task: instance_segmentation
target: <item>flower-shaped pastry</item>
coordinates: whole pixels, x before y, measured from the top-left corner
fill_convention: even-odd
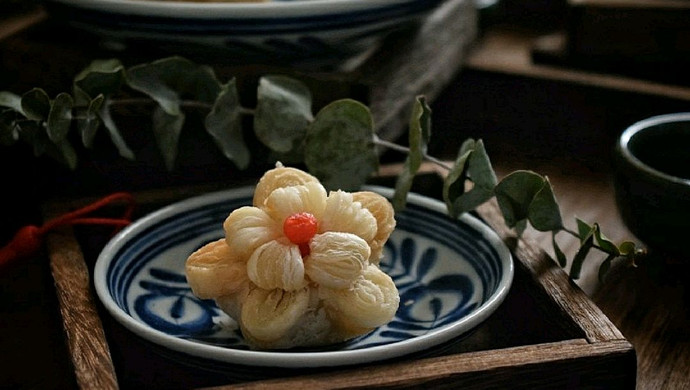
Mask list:
[[[255,189],[253,205],[234,210],[224,222],[225,238],[208,244],[193,253],[186,261],[186,276],[194,294],[203,299],[215,299],[219,306],[239,323],[245,339],[255,348],[284,348],[321,345],[343,341],[367,333],[391,320],[398,308],[399,296],[393,280],[378,267],[384,245],[395,226],[392,206],[382,195],[365,191],[350,193],[342,191],[327,192],[316,178],[300,170],[279,165],[264,174]]]

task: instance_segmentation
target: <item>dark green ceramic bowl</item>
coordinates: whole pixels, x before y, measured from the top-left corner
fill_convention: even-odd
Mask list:
[[[652,250],[672,253],[690,259],[690,113],[675,113],[653,117],[636,123],[624,131],[618,141],[615,151],[615,185],[616,201],[623,220],[632,232]]]

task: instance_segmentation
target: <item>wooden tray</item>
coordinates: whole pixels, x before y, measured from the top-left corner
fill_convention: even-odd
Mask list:
[[[208,364],[193,365],[139,338],[122,327],[103,310],[95,298],[89,275],[98,254],[109,238],[108,229],[64,229],[48,236],[48,250],[76,380],[80,387],[104,389],[127,388],[167,389],[184,388],[357,388],[386,387],[407,388],[425,386],[440,388],[634,388],[636,383],[636,356],[632,346],[592,302],[543,251],[530,242],[516,239],[503,223],[496,205],[488,202],[477,213],[498,232],[513,251],[516,268],[513,286],[502,306],[470,335],[447,348],[397,360],[342,369],[298,370],[255,369],[244,367]],[[175,201],[220,188],[215,184],[203,187],[170,189],[137,193],[139,216]],[[437,174],[428,174],[417,178],[413,191],[438,198],[442,181]],[[44,207],[47,218],[86,204],[87,199],[52,203]],[[376,184],[390,184],[390,179],[382,178]]]

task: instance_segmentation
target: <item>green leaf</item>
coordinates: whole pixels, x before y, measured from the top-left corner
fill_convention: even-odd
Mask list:
[[[106,118],[110,121],[108,125],[104,124],[112,141],[122,157],[133,159],[133,153],[125,143],[111,118],[108,105],[105,103],[111,101],[110,97],[120,92],[125,80],[125,68],[119,60],[115,59],[96,60],[91,63],[74,78],[73,87],[75,106],[85,107],[83,115],[76,118],[77,128],[81,136],[84,147],[91,148],[97,132],[102,121]]]
[[[49,114],[51,105],[49,97],[45,91],[39,88],[35,88],[22,95],[21,100],[21,108],[27,118],[36,121],[42,121],[46,120]]]
[[[550,183],[547,178],[530,171],[515,171],[504,178],[495,188],[496,197],[507,225],[511,227],[526,218],[534,228],[540,231],[553,231],[563,229],[562,221],[559,207],[557,203]]]
[[[610,269],[612,261],[612,260],[616,258],[617,256],[613,254],[608,255],[605,259],[601,264],[599,268],[598,274],[598,278],[601,283],[603,283],[607,274]]]
[[[594,244],[594,239],[596,226],[591,226],[585,222],[578,218],[576,219],[578,228],[578,233],[580,240],[580,247],[573,259],[570,272],[570,277],[575,280],[579,278],[582,266],[590,250]]]
[[[528,213],[528,219],[531,225],[537,230],[542,232],[559,230],[563,228],[563,224],[559,206],[557,202],[551,184],[545,176],[542,188],[535,194],[534,198],[529,206]]]
[[[420,95],[415,98],[415,105],[419,105],[419,107],[415,109],[411,116],[410,126],[419,126],[420,134],[421,137],[420,146],[424,155],[427,151],[427,147],[431,138],[431,125],[432,127],[431,116],[432,112],[430,107],[427,102],[425,97]]]
[[[242,130],[241,114],[240,110],[241,108],[235,80],[234,79],[223,86],[215,102],[211,111],[205,119],[205,127],[207,131],[212,137],[224,155],[229,159],[235,162],[239,168],[244,169],[249,165],[250,159],[250,152],[244,141]]]
[[[573,258],[573,259],[569,275],[572,279],[576,280],[579,279],[582,267],[583,264],[590,250],[593,246],[593,235],[589,234],[582,242],[580,247]]]
[[[449,213],[452,217],[456,218],[464,211],[459,209],[455,205],[455,200],[461,197],[465,192],[465,182],[467,178],[467,162],[473,151],[475,141],[472,139],[467,139],[462,144],[457,158],[444,180],[442,195],[447,207]]]
[[[459,155],[451,172],[444,182],[443,195],[451,215],[456,217],[465,212],[473,210],[494,196],[494,189],[497,183],[497,179],[487,154],[482,140],[476,140],[468,139],[462,144]],[[468,192],[464,190],[464,179],[471,179],[472,185]]]
[[[262,143],[274,151],[282,153],[287,153],[301,144],[306,134],[306,129],[309,123],[313,120],[311,92],[305,84],[298,80],[283,76],[265,76],[260,79],[257,91],[257,104],[254,116],[254,130],[257,137]]]
[[[636,251],[636,245],[634,242],[628,241],[624,241],[618,246],[620,255],[629,256],[635,253]]]
[[[498,204],[508,227],[515,227],[518,222],[528,218],[530,206],[535,196],[544,187],[544,179],[539,175],[533,172],[520,170],[507,175],[495,188],[495,193]]]
[[[160,107],[155,107],[153,117],[153,131],[158,146],[165,163],[166,168],[170,171],[174,170],[174,165],[177,155],[179,138],[185,117],[183,113],[175,115],[171,115],[166,112]]]
[[[414,177],[418,171],[423,161],[426,150],[430,134],[430,125],[429,116],[430,108],[423,97],[418,97],[413,107],[410,120],[408,136],[409,142],[409,152],[403,166],[402,170],[397,177],[394,194],[392,201],[395,210],[401,210],[405,207],[407,196],[411,188]]]
[[[0,91],[0,107],[4,107],[9,108],[20,113],[24,115],[22,110],[21,103],[21,97],[17,95],[7,91]]]
[[[103,103],[99,112],[99,116],[104,126],[108,130],[108,135],[122,157],[133,161],[135,158],[134,152],[130,149],[121,135],[115,123],[112,118],[109,110],[107,110],[107,97],[105,103]]]
[[[615,243],[608,239],[601,231],[600,225],[595,223],[595,227],[594,232],[596,242],[599,247],[605,252],[611,254],[615,256],[619,256],[620,252],[618,248]]]
[[[477,186],[484,190],[489,190],[492,192],[498,181],[487,153],[485,149],[483,141],[480,139],[475,142],[474,149],[469,161],[469,176],[476,186]]]
[[[211,67],[198,65],[184,58],[175,56],[144,64],[137,65],[127,70],[126,81],[130,87],[147,95],[157,102],[160,109],[155,109],[153,117],[154,134],[163,157],[167,168],[172,171],[177,154],[179,136],[185,120],[185,116],[181,109],[182,99],[191,99],[197,102],[206,103],[210,106],[214,104],[222,88]]]
[[[100,125],[101,121],[99,113],[103,107],[103,104],[105,100],[104,95],[100,94],[95,99],[90,100],[86,110],[83,113],[83,117],[77,120],[77,128],[81,136],[82,143],[86,148],[91,148],[97,131]]]
[[[319,111],[312,124],[308,127],[305,143],[305,163],[310,172],[319,178],[327,189],[340,189],[348,191],[359,189],[366,180],[378,167],[378,157],[373,139],[374,129],[372,116],[368,107],[354,100],[348,99],[342,99],[329,104]]]
[[[66,93],[59,93],[51,103],[46,125],[46,130],[50,140],[56,144],[64,140],[68,133],[72,122],[72,110],[74,102],[72,96]]]
[[[119,60],[115,59],[107,60],[95,60],[74,77],[73,88],[75,99],[75,104],[85,106],[89,105],[91,101],[99,95],[106,97],[112,96],[121,90],[125,76],[125,68]]]
[[[592,235],[594,231],[595,227],[596,226],[590,225],[586,222],[576,217],[576,221],[578,230],[578,235],[580,239],[581,243]]]
[[[19,136],[19,129],[15,119],[17,114],[13,110],[7,109],[5,110],[0,110],[0,145],[9,146],[13,144],[18,140]]]
[[[69,142],[65,138],[55,144],[55,146],[59,155],[58,159],[67,165],[69,169],[74,170],[77,166],[78,160],[76,152]]]
[[[552,231],[552,244],[557,261],[560,267],[564,268],[567,264],[567,259],[565,255],[558,244],[556,240],[556,237],[557,231]]]
[[[172,116],[181,115],[180,107],[183,97],[210,104],[214,103],[221,88],[221,84],[210,67],[198,65],[184,58],[175,56],[144,64],[137,65],[128,69],[126,75],[126,82],[130,87],[147,95],[157,102],[168,115]],[[176,122],[181,120],[177,117]]]

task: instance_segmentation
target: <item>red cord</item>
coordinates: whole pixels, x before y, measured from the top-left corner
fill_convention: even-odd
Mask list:
[[[126,226],[131,223],[131,217],[134,210],[135,202],[134,198],[131,194],[123,192],[118,192],[105,197],[86,206],[48,221],[43,226],[39,227],[31,225],[22,227],[15,235],[11,241],[0,250],[0,268],[17,259],[27,257],[37,252],[43,243],[43,238],[48,232],[61,226],[81,224],[88,225],[105,225],[115,226],[118,230]],[[126,209],[121,218],[108,218],[86,217],[86,215],[115,202],[125,202],[127,205]]]

